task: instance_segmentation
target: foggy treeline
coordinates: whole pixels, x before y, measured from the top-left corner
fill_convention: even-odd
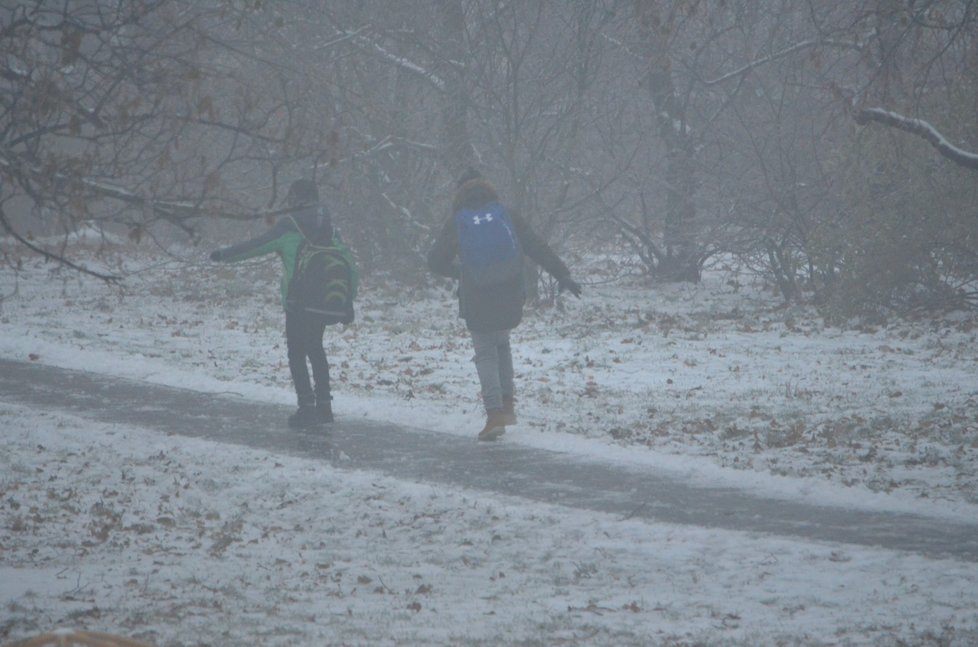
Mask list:
[[[18,244],[72,265],[69,250],[50,242],[86,223],[144,243],[198,238],[208,231],[234,231],[226,222],[273,220],[292,179],[314,176],[365,271],[425,280],[424,253],[448,209],[456,176],[476,165],[559,251],[615,251],[635,260],[647,275],[661,281],[697,281],[708,262],[732,258],[769,280],[786,300],[810,300],[836,316],[978,306],[978,0],[210,0],[9,0],[0,7],[0,231]]]

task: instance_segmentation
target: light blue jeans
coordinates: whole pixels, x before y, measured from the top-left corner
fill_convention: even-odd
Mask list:
[[[477,369],[484,405],[487,412],[496,409],[502,409],[502,398],[512,398],[514,391],[514,371],[509,336],[510,330],[489,332],[471,332],[475,354],[473,360]]]

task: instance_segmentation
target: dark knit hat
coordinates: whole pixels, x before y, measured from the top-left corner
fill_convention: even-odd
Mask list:
[[[460,187],[467,182],[474,179],[482,177],[482,174],[475,168],[469,165],[463,172],[456,181],[456,188]]]
[[[289,202],[293,204],[300,205],[314,204],[319,202],[319,193],[316,184],[311,180],[303,178],[295,181],[290,186],[287,197]]]

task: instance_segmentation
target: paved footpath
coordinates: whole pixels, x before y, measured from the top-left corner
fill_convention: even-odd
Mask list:
[[[458,486],[633,518],[902,550],[930,556],[978,561],[978,524],[953,523],[915,515],[847,509],[762,498],[735,489],[701,486],[647,469],[588,460],[583,457],[527,447],[512,442],[480,443],[476,439],[362,420],[339,419],[328,432],[298,433],[282,424],[291,408],[96,374],[0,359],[0,402],[14,402],[69,412],[89,419],[234,444],[327,462],[339,468],[370,470],[403,479]]]

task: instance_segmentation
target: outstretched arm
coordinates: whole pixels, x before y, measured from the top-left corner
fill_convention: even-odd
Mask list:
[[[210,260],[218,262],[235,262],[270,253],[279,249],[279,239],[289,229],[286,219],[282,219],[266,232],[256,237],[229,247],[216,250],[210,254]]]
[[[562,292],[566,290],[580,298],[581,286],[571,278],[570,271],[566,265],[546,243],[529,225],[518,213],[511,213],[511,218],[524,253],[542,267],[558,281],[559,290]]]

